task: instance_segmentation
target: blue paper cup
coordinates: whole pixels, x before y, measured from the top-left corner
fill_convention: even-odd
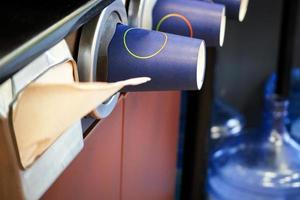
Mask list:
[[[131,86],[123,89],[123,91],[156,91],[179,90],[197,90],[201,89],[204,80],[205,64],[205,42],[202,40],[185,37],[154,31],[132,28],[125,25],[119,24],[111,42],[108,49],[108,67],[107,78],[108,82],[113,82],[127,79],[135,77],[150,77],[151,81],[145,84],[137,86]]]
[[[197,38],[205,40],[207,46],[222,46],[224,40],[226,23],[225,6],[220,4],[216,4],[207,2],[190,0],[192,1],[180,0],[158,0],[153,9],[153,29],[165,32],[191,37]]]
[[[237,19],[241,22],[243,21],[246,15],[248,7],[249,1],[250,0],[200,0],[203,1],[212,2],[225,5],[226,9],[226,16],[230,19]]]

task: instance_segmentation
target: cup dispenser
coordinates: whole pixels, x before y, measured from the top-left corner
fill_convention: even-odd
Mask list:
[[[126,12],[124,12],[124,4],[119,1],[115,1],[105,8],[96,18],[89,22],[83,27],[80,39],[77,63],[78,61],[79,80],[85,82],[106,81],[105,77],[107,73],[107,56],[108,46],[111,39],[115,31],[115,25],[118,23],[127,23],[127,19]],[[92,111],[91,115],[96,118],[99,119],[107,117],[113,110],[117,104],[120,93],[117,93],[105,102]]]
[[[128,5],[128,12],[129,24],[136,27],[139,27],[181,35],[189,37],[203,39],[206,43],[207,46],[222,46],[224,41],[226,25],[226,17],[225,6],[221,4],[217,4],[208,2],[191,0],[192,1],[180,0],[129,0],[125,3]]]
[[[1,160],[7,160],[6,165],[1,164],[0,175],[5,180],[10,180],[6,184],[7,188],[0,188],[0,195],[1,199],[38,199],[69,163],[70,163],[83,147],[82,132],[80,121],[78,120],[56,140],[41,154],[39,147],[46,145],[48,139],[30,145],[28,142],[36,142],[35,138],[29,138],[24,141],[22,137],[18,132],[21,125],[18,122],[18,117],[20,113],[13,111],[19,106],[17,98],[33,83],[38,82],[49,82],[51,76],[53,81],[57,83],[70,82],[76,79],[76,73],[73,73],[73,60],[66,43],[63,41],[50,49],[28,65],[12,77],[0,85],[0,95],[1,99],[0,108],[1,152],[5,152],[1,156]],[[60,69],[51,72],[52,67],[67,62],[71,62]],[[55,81],[53,75],[63,73],[64,79],[57,77]],[[22,119],[28,122],[32,119],[30,115],[28,119]],[[53,74],[48,76],[48,71]],[[26,131],[26,126],[21,129]],[[31,161],[36,158],[35,162]],[[45,173],[46,170],[50,173]]]
[[[40,56],[6,81],[0,85],[0,136],[1,143],[0,148],[1,152],[0,159],[7,162],[1,162],[0,169],[0,177],[7,181],[5,187],[1,186],[0,191],[0,199],[38,199],[56,179],[75,157],[83,147],[83,134],[80,119],[87,114],[98,105],[106,100],[126,85],[137,84],[144,82],[149,81],[149,78],[140,78],[108,84],[106,83],[78,83],[78,75],[75,61],[72,57],[66,42],[63,40]]]
[[[201,89],[204,77],[205,67],[205,42],[200,39],[196,39],[170,34],[127,26],[126,10],[122,1],[116,1],[103,11],[101,15],[96,18],[83,28],[80,45],[78,61],[79,71],[79,78],[83,81],[98,81],[113,82],[134,77],[146,76],[151,78],[151,81],[142,86],[126,87],[121,90],[125,92],[131,91],[155,91],[178,90],[197,90]],[[99,118],[101,114],[97,109],[93,114]]]

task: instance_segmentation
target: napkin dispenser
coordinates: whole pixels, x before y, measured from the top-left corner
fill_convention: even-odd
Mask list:
[[[56,179],[81,150],[83,146],[82,130],[80,120],[75,123],[50,146],[33,162],[22,162],[19,156],[19,152],[16,135],[14,135],[12,114],[13,112],[13,106],[17,101],[18,95],[29,85],[43,75],[54,66],[64,62],[73,60],[66,43],[62,41],[37,58],[9,79],[0,85],[0,128],[1,146],[0,144],[1,154],[0,175],[3,182],[0,187],[0,199],[38,199]]]
[[[150,78],[139,78],[113,83],[78,83],[78,77],[77,66],[71,55],[68,47],[65,41],[62,41],[44,53],[6,81],[0,85],[0,134],[0,174],[2,182],[0,182],[0,199],[38,199],[50,186],[76,156],[83,147],[83,133],[80,119],[86,115],[93,109],[116,93],[123,87],[127,85],[133,85],[148,81]]]

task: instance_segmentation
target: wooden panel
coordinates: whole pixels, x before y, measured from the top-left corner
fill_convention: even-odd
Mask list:
[[[179,127],[179,111],[180,107],[179,102],[180,96],[179,92],[175,92],[153,93],[130,93],[125,100],[124,122],[123,165],[122,188],[122,200],[173,200],[175,191],[176,164],[177,146],[177,142]]]
[[[98,123],[88,136],[85,139],[85,146],[83,150],[51,188],[47,191],[43,198],[45,200],[67,199],[78,200],[88,199],[89,200],[116,200],[120,199],[121,171],[122,126],[123,125],[122,118],[123,102],[122,99],[112,114],[107,118]]]

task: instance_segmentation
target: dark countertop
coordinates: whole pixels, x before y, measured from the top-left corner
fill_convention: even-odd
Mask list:
[[[10,76],[19,70],[43,52],[51,47],[64,38],[70,32],[77,29],[96,15],[99,14],[102,9],[115,0],[67,0],[53,1],[49,0],[41,1],[37,1],[27,0],[26,2],[13,0],[9,0],[11,2],[0,5],[0,20],[1,24],[0,33],[0,84]]]

